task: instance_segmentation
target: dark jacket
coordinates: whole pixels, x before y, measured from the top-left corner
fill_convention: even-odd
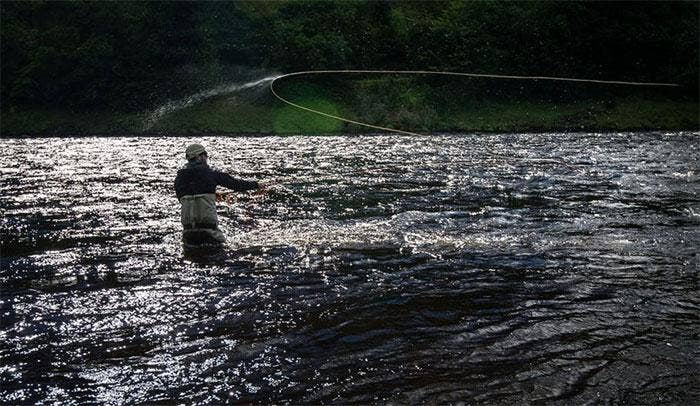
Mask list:
[[[254,181],[248,181],[235,178],[225,173],[211,169],[207,164],[200,162],[190,162],[183,168],[178,171],[175,181],[175,189],[178,199],[187,195],[214,194],[217,186],[222,186],[237,191],[244,191],[258,189],[258,183]]]

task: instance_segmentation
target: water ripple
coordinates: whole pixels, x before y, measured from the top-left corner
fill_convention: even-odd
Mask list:
[[[698,133],[569,134],[487,134],[481,135],[321,137],[204,138],[214,165],[239,176],[264,180],[272,186],[266,196],[241,195],[218,211],[228,242],[224,251],[184,256],[180,242],[179,207],[171,186],[188,138],[50,138],[5,140],[0,176],[1,244],[0,249],[0,400],[4,403],[121,404],[184,403],[350,403],[599,404],[692,404],[698,400],[698,246],[700,242],[700,178],[698,174]]]

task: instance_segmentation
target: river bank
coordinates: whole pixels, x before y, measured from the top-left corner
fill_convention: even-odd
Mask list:
[[[341,83],[294,81],[282,83],[279,90],[288,99],[300,105],[329,114],[365,123],[421,133],[449,132],[462,133],[574,131],[597,131],[700,130],[700,107],[696,98],[681,94],[646,90],[604,92],[587,89],[577,95],[569,88],[544,89],[541,83],[538,90],[521,86],[495,92],[483,83],[471,82],[469,87],[451,88],[449,84],[384,79],[380,80],[363,80]],[[329,135],[367,133],[367,128],[301,110],[276,100],[265,87],[208,98],[197,103],[173,101],[166,105],[143,112],[75,111],[56,109],[18,109],[3,111],[0,118],[1,136],[160,135],[197,135],[206,134],[229,135]]]

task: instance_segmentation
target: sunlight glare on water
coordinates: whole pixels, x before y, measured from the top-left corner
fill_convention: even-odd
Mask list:
[[[1,272],[0,402],[5,403],[83,403],[128,404],[170,402],[201,404],[224,402],[301,403],[412,403],[468,401],[475,404],[555,403],[689,404],[698,398],[698,310],[697,281],[700,220],[698,133],[487,134],[422,137],[386,136],[335,137],[79,138],[6,139],[0,169],[2,223]],[[242,194],[219,208],[221,227],[229,239],[225,250],[207,255],[183,255],[178,205],[172,184],[186,145],[195,140],[206,145],[213,165],[238,177],[260,180],[271,186],[265,195]]]

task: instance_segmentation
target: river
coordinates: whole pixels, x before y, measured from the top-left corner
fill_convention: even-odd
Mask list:
[[[700,232],[699,132],[639,133],[577,133],[335,137],[73,138],[4,139],[0,170],[0,209],[2,213],[1,281],[0,403],[123,404],[307,403],[410,404],[464,401],[469,404],[696,404],[700,396],[698,283]],[[212,165],[239,177],[262,180],[270,186],[266,195],[241,194],[219,208],[221,227],[229,240],[223,252],[184,254],[173,178],[184,162],[184,147],[194,140],[207,145]]]

